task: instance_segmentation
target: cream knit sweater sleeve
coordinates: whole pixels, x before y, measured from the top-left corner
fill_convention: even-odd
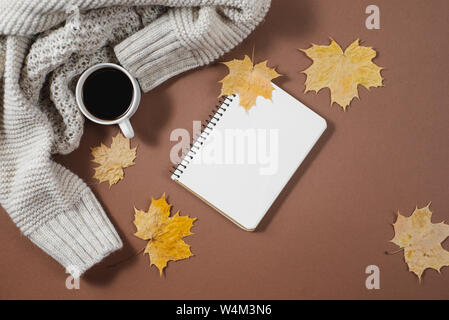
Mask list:
[[[173,76],[187,70],[210,63],[234,47],[249,35],[249,34],[265,16],[270,4],[269,0],[185,0],[183,1],[169,1],[172,6],[167,13],[115,47],[115,52],[119,61],[139,80],[143,90],[147,91]]]
[[[264,17],[271,0],[0,0],[0,203],[23,233],[27,237],[75,275],[80,274],[112,252],[122,247],[122,241],[93,193],[83,181],[64,167],[52,161],[52,154],[70,152],[78,146],[82,132],[83,119],[76,105],[73,93],[73,84],[80,73],[92,64],[109,61],[121,63],[137,77],[143,90],[147,91],[173,76],[189,69],[209,63],[231,49],[246,37]]]
[[[4,93],[0,106],[1,113],[0,124],[0,161],[1,165],[0,176],[0,200],[1,204],[25,236],[29,238],[73,274],[79,275],[109,254],[123,246],[120,238],[97,200],[91,191],[81,179],[60,165],[51,160],[51,152],[54,141],[54,131],[46,115],[28,100],[19,84],[19,79],[25,55],[29,45],[29,39],[24,37],[8,36],[6,43],[4,73],[2,80]]]

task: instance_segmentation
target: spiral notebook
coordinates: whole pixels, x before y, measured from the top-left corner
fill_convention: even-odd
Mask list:
[[[247,111],[239,105],[239,95],[227,96],[217,107],[215,111],[206,122],[200,136],[193,143],[178,165],[174,167],[171,178],[246,231],[254,231],[257,226],[301,163],[315,144],[326,128],[326,121],[314,112],[273,83],[272,101],[258,96],[256,104]]]

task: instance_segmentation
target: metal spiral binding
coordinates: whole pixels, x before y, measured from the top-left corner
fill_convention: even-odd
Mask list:
[[[219,100],[219,104],[215,106],[212,112],[202,125],[201,133],[196,137],[195,136],[190,146],[192,147],[189,149],[185,149],[182,154],[182,160],[176,166],[172,166],[173,170],[168,171],[179,180],[180,176],[184,171],[193,159],[193,158],[197,153],[200,149],[200,148],[197,144],[202,146],[207,136],[211,134],[206,129],[212,130],[220,120],[224,113],[230,105],[236,95],[234,94],[230,96],[223,97]]]

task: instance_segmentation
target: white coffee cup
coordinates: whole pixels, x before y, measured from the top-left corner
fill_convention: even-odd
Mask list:
[[[88,68],[80,77],[77,83],[75,95],[78,106],[83,114],[92,121],[99,124],[108,125],[118,124],[125,137],[130,138],[134,137],[134,131],[131,125],[130,120],[131,116],[135,113],[139,105],[141,97],[141,89],[136,79],[124,68],[116,64],[110,63],[100,63]],[[133,88],[133,96],[130,105],[125,113],[118,118],[113,120],[100,119],[88,111],[83,101],[83,87],[86,80],[91,74],[98,70],[104,68],[114,68],[124,73],[128,77],[132,84]]]

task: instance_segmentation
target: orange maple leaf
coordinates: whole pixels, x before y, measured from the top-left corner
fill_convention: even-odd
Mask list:
[[[169,260],[175,261],[188,258],[193,255],[188,244],[181,239],[192,234],[190,230],[196,218],[190,218],[187,216],[180,216],[178,211],[174,216],[170,217],[170,210],[171,206],[166,201],[164,192],[162,197],[156,200],[152,199],[150,207],[147,212],[141,210],[135,209],[135,218],[134,223],[137,229],[135,236],[144,240],[149,240],[145,249],[144,253],[148,253],[150,258],[150,265],[155,265],[159,270],[161,275]]]
[[[243,60],[236,59],[226,62],[222,62],[229,68],[229,74],[218,82],[222,83],[221,95],[227,95],[238,94],[240,99],[240,105],[246,109],[247,111],[256,104],[257,97],[261,96],[270,100],[272,99],[272,92],[274,88],[270,81],[282,75],[277,73],[275,69],[267,67],[267,61],[262,62],[255,65],[246,54]]]

